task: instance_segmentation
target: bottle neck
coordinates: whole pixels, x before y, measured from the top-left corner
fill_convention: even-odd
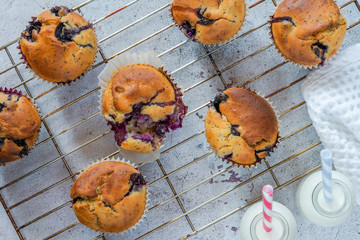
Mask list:
[[[314,207],[318,213],[325,217],[330,218],[336,218],[340,217],[346,213],[351,206],[351,191],[345,183],[336,179],[333,179],[333,185],[332,183],[333,193],[333,200],[329,203],[325,201],[324,194],[324,188],[322,183],[319,183],[315,188],[312,195],[312,200]]]
[[[256,216],[253,220],[250,226],[250,234],[252,239],[255,240],[287,240],[289,236],[289,225],[284,216],[277,212],[273,211],[272,222],[272,229],[270,232],[266,232],[263,226],[263,214],[261,213]]]

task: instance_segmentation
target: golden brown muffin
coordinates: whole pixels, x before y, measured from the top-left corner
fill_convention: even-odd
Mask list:
[[[150,153],[159,149],[166,132],[170,129],[175,130],[182,126],[182,120],[187,111],[187,107],[182,103],[182,94],[166,73],[149,65],[137,64],[121,68],[114,74],[105,91],[102,101],[102,106],[104,118],[111,124],[114,131],[117,144],[124,149],[140,153]]]
[[[74,183],[71,190],[71,197],[73,200],[73,209],[80,222],[96,231],[112,233],[119,233],[131,228],[140,220],[145,210],[147,198],[147,190],[146,183],[142,175],[134,168],[128,164],[116,161],[106,161],[94,165],[84,171]]]
[[[277,118],[270,104],[263,98],[248,90],[240,88],[230,88],[217,96],[208,111],[205,122],[205,131],[207,139],[214,151],[224,160],[231,161],[239,166],[249,166],[254,165],[266,157],[273,149],[276,145],[278,138],[278,127]]]
[[[5,88],[5,89],[0,88],[0,165],[4,165],[8,162],[14,161],[27,155],[30,150],[34,145],[38,137],[41,124],[40,116],[34,105],[30,102],[28,98],[15,90]]]
[[[173,18],[176,23],[184,32],[189,38],[195,41],[206,44],[216,44],[228,40],[236,35],[236,34],[241,28],[245,19],[245,0],[174,0],[171,11]]]
[[[338,7],[333,0],[285,0],[279,6],[270,21],[272,36],[276,47],[286,59],[303,66],[308,66],[323,65],[325,61],[333,56],[340,47],[343,41],[346,32],[347,24],[346,19],[342,16]]]
[[[38,17],[33,19],[30,24],[22,34],[20,41],[20,49],[25,61],[38,76],[45,80],[56,83],[69,83],[77,79],[89,69],[95,60],[97,49],[97,40],[93,27],[87,21],[78,14],[65,7],[55,7],[41,13]]]

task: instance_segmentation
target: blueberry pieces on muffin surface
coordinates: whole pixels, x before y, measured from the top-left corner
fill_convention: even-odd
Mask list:
[[[278,142],[278,124],[276,115],[270,104],[263,98],[256,94],[248,90],[240,88],[231,88],[226,90],[215,98],[208,111],[205,121],[205,131],[207,139],[209,143],[219,157],[226,161],[231,162],[239,166],[254,166],[267,156],[271,152]]]
[[[73,209],[80,222],[86,226],[96,231],[111,233],[118,233],[132,228],[142,217],[146,208],[147,196],[147,190],[146,183],[142,175],[133,167],[125,163],[117,161],[106,161],[95,164],[84,171],[74,183],[71,190],[71,197],[73,200]]]
[[[285,58],[294,63],[304,66],[312,66],[323,65],[325,61],[332,57],[340,47],[345,36],[347,25],[346,19],[342,15],[336,3],[332,0],[285,0],[279,6],[270,20],[271,28],[271,33],[275,46]]]
[[[148,154],[159,150],[160,145],[165,137],[165,133],[182,127],[182,120],[186,113],[187,109],[182,100],[182,93],[172,81],[166,73],[152,66],[143,64],[136,64],[122,67],[116,71],[105,89],[102,101],[102,107],[104,118],[110,123],[115,134],[115,138],[117,143],[122,149],[140,153]]]
[[[20,51],[25,62],[34,72],[38,76],[43,79],[52,82],[60,84],[69,83],[75,80],[88,71],[95,60],[97,49],[97,39],[93,27],[81,16],[65,7],[60,6],[43,12],[31,21],[29,26],[22,32],[19,44]]]
[[[236,34],[241,28],[245,19],[245,1],[243,0],[174,0],[171,10],[174,21],[187,36],[194,41],[206,44],[214,44],[223,42],[230,39],[236,35]]]
[[[11,89],[4,89],[0,88],[0,165],[5,165],[7,162],[11,162],[26,156],[34,145],[38,137],[41,123],[40,117],[38,111],[28,98],[22,95],[22,93]]]

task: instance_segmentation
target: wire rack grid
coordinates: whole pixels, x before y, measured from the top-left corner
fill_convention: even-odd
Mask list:
[[[239,239],[238,226],[242,215],[246,208],[261,199],[261,185],[268,183],[275,186],[275,200],[286,204],[294,213],[299,225],[299,239],[320,239],[323,235],[322,231],[304,220],[295,208],[294,195],[297,181],[308,174],[319,169],[318,153],[322,147],[309,118],[299,88],[308,71],[294,66],[280,57],[269,38],[267,21],[279,3],[274,0],[247,1],[247,22],[237,37],[226,43],[208,47],[190,41],[176,28],[169,15],[170,1],[161,0],[157,1],[134,0],[129,2],[119,1],[88,0],[73,8],[92,21],[98,35],[100,48],[97,61],[90,72],[71,86],[46,85],[33,77],[19,59],[16,49],[18,38],[0,47],[0,80],[1,86],[16,88],[34,98],[42,113],[42,131],[39,141],[28,157],[0,169],[0,201],[15,234],[21,239],[217,239]],[[94,232],[81,225],[72,212],[69,194],[71,186],[79,171],[97,159],[120,156],[111,133],[97,107],[98,91],[97,76],[108,60],[125,52],[139,52],[149,50],[155,51],[183,89],[185,102],[190,108],[184,120],[184,128],[168,134],[160,159],[153,163],[139,166],[149,182],[151,204],[144,221],[138,228],[123,235],[105,235]],[[255,169],[243,169],[227,165],[217,158],[209,146],[204,135],[204,119],[209,101],[219,92],[231,86],[246,87],[259,92],[271,101],[278,111],[280,123],[281,143],[275,153]],[[337,1],[348,21],[348,32],[343,46],[347,46],[359,42],[360,30],[360,1]],[[340,235],[342,239],[354,239],[360,231],[357,219],[353,217],[346,230],[334,228],[325,231],[331,236]],[[313,233],[305,232],[310,227]]]

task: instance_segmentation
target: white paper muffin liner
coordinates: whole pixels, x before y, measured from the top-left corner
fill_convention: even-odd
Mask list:
[[[150,194],[148,190],[148,186],[146,183],[146,192],[147,194],[146,199],[146,203],[144,211],[142,216],[138,222],[130,228],[118,233],[114,233],[108,232],[97,231],[93,229],[88,227],[90,229],[94,232],[99,233],[100,233],[111,236],[116,236],[123,235],[136,229],[141,223],[142,222],[144,222],[144,218],[146,217],[146,213],[148,212],[150,200],[149,197]],[[131,162],[124,159],[117,158],[111,157],[113,158],[103,158],[95,161],[90,164],[86,167],[80,171],[82,173],[87,170],[91,167],[98,164],[105,162],[111,162],[109,161],[115,162],[119,162],[124,163],[131,166],[137,170],[138,170],[136,165]],[[140,174],[142,173],[139,170]],[[145,180],[145,176],[143,176],[144,178]],[[84,225],[85,226],[87,227],[88,226]]]
[[[235,35],[230,38],[226,40],[221,41],[216,43],[210,43],[212,44],[207,43],[203,43],[193,38],[188,37],[186,33],[183,29],[183,27],[178,25],[175,21],[172,12],[172,3],[169,9],[169,16],[171,17],[172,21],[177,28],[190,40],[204,46],[211,47],[217,47],[222,45],[233,41],[237,39],[241,34],[240,35],[241,30],[245,27],[248,22],[247,18],[248,16],[248,1],[246,0],[244,0],[245,4],[245,14],[244,19],[242,24]]]
[[[103,101],[104,93],[114,74],[121,68],[132,65],[137,64],[144,64],[152,66],[156,68],[169,78],[175,86],[174,79],[164,70],[164,66],[161,61],[161,59],[157,57],[156,53],[150,51],[138,54],[132,53],[125,53],[118,56],[109,61],[106,65],[102,72],[98,75],[99,81],[100,90],[99,101],[98,100],[100,112],[103,113],[103,107],[102,105]],[[159,159],[160,155],[160,149],[163,145],[163,144],[158,148],[149,154],[145,153],[141,153],[135,152],[128,150],[123,149],[117,145],[122,155],[127,159],[138,164],[143,163],[149,163]],[[107,121],[111,121],[113,119],[106,119]],[[162,140],[165,141],[166,137]]]
[[[22,56],[22,63],[26,65],[26,67],[29,71],[29,73],[33,76],[29,79],[35,78],[43,83],[54,86],[64,86],[69,85],[69,86],[79,80],[82,80],[87,73],[91,70],[96,62],[98,55],[99,47],[98,38],[95,30],[95,26],[90,23],[87,21],[91,25],[95,35],[97,43],[96,49],[96,53],[94,57],[93,63],[89,65],[89,67],[79,76],[73,80],[72,80],[68,82],[55,82],[49,81],[40,77],[36,73],[31,67],[27,61],[24,54],[23,54],[21,49],[20,40],[19,40],[17,49],[18,48],[20,52],[18,54]],[[76,12],[78,14],[86,20],[81,12]],[[68,9],[74,12],[72,9]],[[34,17],[32,18],[36,18],[38,17]]]
[[[36,103],[33,98],[28,97],[27,94],[25,94],[21,93],[20,95],[23,97],[27,98],[33,105],[35,108],[39,116],[41,122],[40,124],[40,128],[38,129],[36,138],[32,146],[28,146],[28,154],[24,155],[25,156],[21,157],[20,158],[13,161],[0,163],[0,168],[1,166],[12,165],[23,159],[27,157],[27,155],[35,148],[36,144],[38,141],[40,135],[41,129],[42,118],[41,114],[40,109]],[[10,88],[12,92],[14,89]],[[20,90],[17,95],[19,95]]]

